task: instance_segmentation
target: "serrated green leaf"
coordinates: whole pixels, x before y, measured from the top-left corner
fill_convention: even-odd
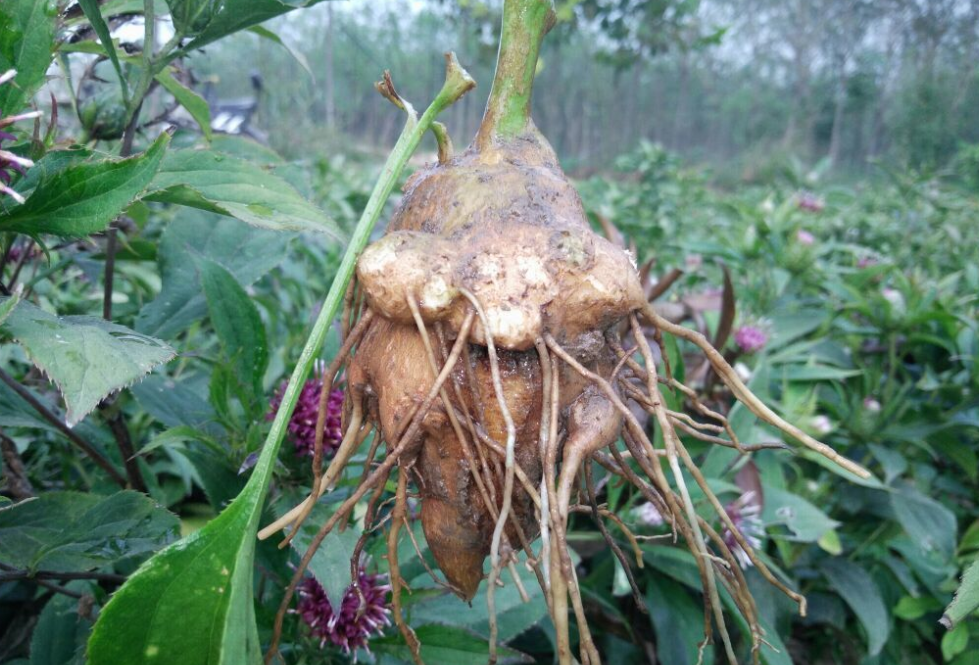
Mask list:
[[[189,268],[197,258],[203,257],[218,263],[230,272],[241,285],[248,286],[281,262],[284,258],[291,236],[250,227],[234,219],[193,211],[185,211],[168,225],[163,234],[158,251],[158,259],[163,285],[160,294],[139,312],[135,326],[138,331],[166,339],[171,338],[184,330],[190,324],[206,315],[207,306],[198,271]]]
[[[58,387],[66,402],[68,426],[75,425],[108,395],[131,384],[160,364],[166,363],[175,356],[175,351],[163,342],[99,318],[83,316],[60,317],[50,314],[27,302],[20,302],[0,328],[20,343],[26,350],[31,359]]]
[[[979,561],[975,561],[968,567],[963,575],[961,583],[956,592],[953,600],[945,611],[942,621],[946,626],[951,627],[955,626],[979,607]]]
[[[262,382],[268,363],[268,352],[265,328],[257,308],[244,290],[230,273],[215,262],[204,259],[199,262],[202,284],[211,320],[226,356],[233,364],[235,377],[250,390],[250,396],[254,399],[262,394]]]
[[[207,150],[184,149],[171,151],[164,160],[146,195],[145,200],[189,206],[234,217],[257,227],[280,231],[307,231],[324,233],[340,241],[345,241],[344,233],[326,214],[304,199],[300,193],[285,180],[250,162],[229,155]]]
[[[125,77],[108,28],[103,17],[97,0],[79,0],[79,4],[101,43],[102,50],[110,58],[123,90],[123,98],[127,100],[129,96],[128,85]]]
[[[871,576],[860,566],[844,559],[831,559],[823,562],[820,568],[831,586],[851,608],[864,628],[866,633],[869,655],[874,656],[880,653],[890,634],[890,626],[888,612],[878,587]]]
[[[18,73],[13,81],[0,86],[0,108],[8,115],[20,111],[43,81],[53,56],[53,40],[56,14],[48,9],[48,3],[37,0],[4,0],[0,5],[0,74],[14,68]]]
[[[421,643],[421,656],[426,665],[485,665],[489,650],[488,641],[460,627],[440,625],[424,625],[414,628],[416,635]],[[401,634],[378,637],[371,641],[371,648],[379,653],[388,654],[410,663],[412,659],[410,650],[404,642]],[[528,658],[519,652],[505,647],[497,647],[498,663],[529,662]]]
[[[176,100],[179,104],[183,106],[200,127],[206,139],[210,141],[212,137],[210,109],[207,103],[202,97],[173,77],[168,69],[163,69],[155,78]]]
[[[144,494],[127,490],[108,496],[71,492],[52,492],[0,509],[0,561],[22,569],[66,572],[91,570],[121,559],[154,551],[177,535],[179,527],[178,519]]]
[[[151,182],[161,163],[170,138],[168,134],[162,134],[144,153],[128,158],[69,163],[65,168],[51,172],[42,177],[25,203],[10,210],[9,214],[0,214],[0,231],[11,231],[36,236],[44,233],[66,237],[78,237],[104,230]]]

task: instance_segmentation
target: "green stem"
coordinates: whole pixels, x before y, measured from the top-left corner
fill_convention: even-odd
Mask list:
[[[356,262],[368,243],[372,231],[407,162],[438,115],[474,86],[473,80],[458,64],[454,55],[449,54],[445,85],[419,120],[412,112],[399,139],[388,158],[355,230],[321,309],[286,388],[279,408],[249,484],[261,484],[260,501],[264,499],[274,462],[300,394],[302,386],[312,367],[315,357],[321,349],[330,326],[338,312],[348,284],[354,273]]]
[[[553,24],[554,16],[551,0],[504,0],[502,30],[495,77],[477,140],[481,146],[493,138],[512,138],[524,132],[531,123],[531,106],[532,90],[541,43],[544,36]]]

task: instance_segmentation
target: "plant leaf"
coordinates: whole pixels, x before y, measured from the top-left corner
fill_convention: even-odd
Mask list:
[[[202,47],[229,34],[240,31],[301,7],[310,7],[323,0],[224,0],[212,15],[207,25],[184,50],[188,51]]]
[[[52,60],[54,27],[54,14],[47,11],[47,3],[36,0],[4,0],[0,5],[0,74],[14,68],[18,72],[14,80],[0,87],[0,108],[7,114],[17,113],[30,98],[41,83]]]
[[[173,77],[169,69],[165,67],[155,78],[187,111],[200,127],[205,137],[209,142],[212,138],[212,134],[210,114],[210,109],[207,103],[202,97]]]
[[[175,356],[175,351],[163,342],[99,318],[83,316],[60,317],[50,314],[27,302],[21,302],[0,328],[8,333],[25,348],[32,361],[55,383],[65,399],[68,426],[75,425],[108,395],[131,384],[157,366],[167,362]]]
[[[149,663],[211,663],[215,665],[243,665],[261,662],[261,646],[255,638],[253,613],[252,588],[255,535],[267,474],[256,471],[247,487],[230,506],[201,530],[161,551],[142,566],[112,597],[100,614],[88,644],[88,662],[92,665],[107,665]]]
[[[915,543],[926,553],[935,552],[941,555],[946,562],[954,555],[957,533],[957,521],[954,514],[937,501],[926,496],[910,485],[904,485],[889,495],[892,508],[898,521],[911,539]]]
[[[769,486],[765,488],[765,501],[762,518],[766,524],[783,524],[793,532],[795,540],[803,542],[815,542],[827,532],[837,527],[839,523],[832,519],[812,504],[795,494]]]
[[[351,584],[350,561],[360,535],[359,529],[349,528],[342,532],[334,531],[327,535],[309,563],[308,570],[317,580],[323,588],[333,607],[339,607],[347,589]],[[314,511],[314,519],[308,521],[291,542],[292,546],[301,556],[306,552],[317,532],[320,524],[329,517],[324,511]]]
[[[78,237],[104,230],[110,222],[127,208],[130,204],[149,184],[157,172],[170,139],[169,135],[164,133],[142,154],[122,159],[108,159],[70,163],[63,169],[43,175],[26,202],[0,217],[0,231],[12,231],[33,236],[45,233],[66,237]]]
[[[877,585],[864,568],[847,560],[836,558],[824,561],[820,567],[832,587],[853,610],[866,632],[869,655],[874,656],[880,652],[889,637],[890,629],[888,611]]]
[[[255,399],[262,394],[262,382],[268,363],[268,351],[265,327],[256,306],[231,274],[217,263],[205,259],[200,261],[201,279],[212,323],[226,355],[234,367],[234,374],[251,392],[250,396]]]
[[[184,205],[231,216],[257,227],[281,231],[311,231],[324,233],[340,241],[344,241],[344,235],[337,225],[320,210],[305,200],[295,188],[283,179],[252,163],[235,157],[207,150],[184,149],[170,152],[165,159],[145,198],[147,200]]]
[[[178,536],[179,520],[147,496],[129,489],[107,496],[76,492],[52,492],[0,509],[0,560],[7,564],[32,571],[43,570],[70,572],[91,570],[121,559],[153,551]]]
[[[979,559],[968,567],[963,575],[961,583],[956,592],[952,601],[946,609],[941,621],[948,628],[952,628],[979,607]]]
[[[102,50],[106,53],[111,61],[116,72],[123,90],[123,98],[128,99],[129,95],[128,84],[125,77],[108,28],[103,17],[97,0],[79,0],[79,4],[101,43]]]
[[[2,326],[4,322],[13,311],[19,302],[20,300],[20,292],[14,292],[11,296],[1,301],[0,302],[0,326]]]
[[[461,627],[431,624],[415,627],[415,633],[421,643],[421,656],[426,665],[482,665],[486,663],[488,650],[488,641]],[[411,652],[400,634],[376,638],[371,641],[371,647],[378,652],[390,655],[407,662],[412,660]],[[499,663],[518,662],[530,662],[528,658],[519,652],[505,647],[498,647]]]
[[[249,27],[248,31],[273,42],[279,45],[289,53],[311,78],[315,77],[312,70],[304,54],[294,48],[287,42],[282,39],[278,34],[267,28],[261,25]]]
[[[248,226],[234,219],[195,211],[188,211],[170,222],[162,236],[158,252],[158,262],[162,279],[162,288],[158,297],[140,309],[135,326],[138,331],[168,340],[183,331],[187,326],[206,315],[207,306],[198,271],[187,268],[202,257],[220,264],[244,286],[250,285],[278,264],[284,259],[291,236]]]
[[[30,665],[72,665],[84,663],[80,653],[84,646],[91,622],[79,616],[79,600],[65,595],[55,595],[43,608],[31,638]],[[85,594],[93,594],[92,582],[74,581],[66,585],[70,590]]]

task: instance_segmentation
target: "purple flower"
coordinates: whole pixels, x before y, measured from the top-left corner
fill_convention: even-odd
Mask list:
[[[289,437],[296,447],[296,454],[300,456],[313,456],[315,449],[316,426],[321,395],[324,385],[321,367],[315,376],[307,381],[302,388],[297,404],[288,425]],[[332,390],[328,398],[323,443],[324,456],[329,457],[335,453],[342,439],[341,416],[344,397],[343,390]],[[266,420],[273,420],[279,408],[286,386],[285,381],[270,401],[270,410]]]
[[[801,210],[817,213],[822,211],[824,209],[825,205],[822,199],[811,192],[801,192],[797,197],[797,207]]]
[[[296,612],[309,627],[311,636],[319,640],[321,648],[328,642],[343,649],[348,655],[352,650],[363,648],[369,651],[368,642],[372,635],[380,635],[390,622],[386,599],[391,586],[381,583],[381,576],[368,574],[361,568],[356,585],[349,586],[343,596],[339,612],[335,612],[323,588],[315,578],[307,577],[299,587],[299,603]]]
[[[735,342],[740,349],[746,353],[752,353],[757,351],[764,347],[768,341],[768,335],[760,328],[749,325],[745,325],[738,328],[734,336]]]
[[[877,259],[871,256],[864,256],[859,259],[856,266],[860,269],[864,269],[878,264]]]
[[[664,519],[657,507],[648,501],[633,510],[639,522],[647,526],[654,527],[660,526],[664,524]]]
[[[807,246],[812,246],[815,242],[815,236],[811,233],[803,229],[799,229],[796,234],[796,240],[801,244]]]
[[[753,551],[761,547],[764,534],[764,526],[760,518],[761,506],[754,491],[747,491],[736,500],[725,507],[725,511],[736,529]],[[738,542],[733,532],[725,525],[722,534],[724,542],[738,561],[743,569],[753,565],[747,553]]]
[[[36,111],[22,114],[4,117],[0,108],[0,194],[6,194],[19,203],[23,203],[24,199],[21,195],[10,187],[14,173],[25,174],[25,169],[33,166],[33,162],[29,159],[22,157],[2,148],[3,141],[15,141],[17,136],[1,130],[6,127],[20,120],[35,118],[40,116],[40,112]],[[16,75],[17,71],[12,69],[0,75],[0,86],[12,80]]]

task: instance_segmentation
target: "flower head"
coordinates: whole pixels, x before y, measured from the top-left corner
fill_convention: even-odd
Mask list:
[[[734,336],[735,342],[740,349],[746,353],[752,353],[757,351],[764,347],[768,341],[768,336],[765,331],[758,327],[749,325],[743,325],[737,329]]]
[[[834,428],[832,421],[825,415],[820,414],[811,418],[810,423],[810,427],[820,435],[825,435],[830,433]]]
[[[797,196],[797,207],[801,210],[808,212],[818,213],[824,209],[825,205],[823,200],[812,192],[804,191]]]
[[[807,246],[812,246],[815,242],[815,236],[810,232],[803,229],[799,229],[796,234],[796,238],[797,242],[801,244]]]
[[[764,534],[764,526],[760,518],[761,506],[755,491],[747,491],[734,501],[725,506],[725,511],[735,528],[752,550],[756,550],[761,547]],[[722,534],[723,540],[743,569],[752,565],[750,558],[731,530],[725,525]]]
[[[40,112],[36,111],[23,114],[3,117],[3,109],[0,109],[0,194],[6,194],[21,204],[25,200],[20,194],[10,187],[13,177],[13,173],[25,174],[25,169],[33,166],[33,162],[29,159],[22,157],[3,148],[3,142],[16,140],[15,136],[2,129],[18,121],[33,118],[40,116]],[[11,69],[0,75],[0,86],[12,80],[16,75],[16,70]]]
[[[648,501],[634,509],[634,513],[639,522],[647,526],[654,527],[664,525],[664,519],[657,507]]]
[[[321,396],[324,386],[323,369],[321,365],[316,371],[314,377],[307,380],[302,389],[294,411],[288,425],[289,437],[296,447],[296,454],[300,456],[312,456],[315,450],[316,427]],[[333,390],[329,395],[323,441],[324,456],[333,456],[342,439],[341,417],[344,395],[342,390]],[[270,420],[274,418],[281,404],[286,385],[284,382],[270,401],[270,411],[266,418]]]
[[[872,256],[863,256],[858,260],[857,265],[858,269],[863,269],[874,266],[878,264],[878,260]]]
[[[872,396],[866,396],[863,401],[863,405],[864,409],[868,412],[876,413],[880,412],[882,407],[880,402]]]
[[[346,590],[340,603],[339,611],[335,611],[324,589],[314,577],[307,577],[298,588],[299,602],[296,612],[308,626],[311,636],[319,640],[321,648],[328,642],[341,648],[346,654],[358,648],[369,649],[368,642],[372,635],[379,635],[390,622],[386,599],[390,586],[382,583],[380,575],[370,575],[361,567],[356,586],[352,584]]]

